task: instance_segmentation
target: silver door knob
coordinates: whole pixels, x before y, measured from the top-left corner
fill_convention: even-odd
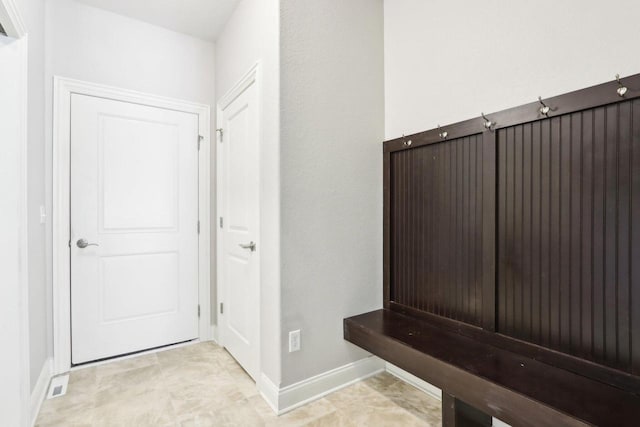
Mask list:
[[[84,249],[85,248],[89,246],[99,246],[99,244],[95,243],[89,243],[86,239],[82,238],[76,242],[77,247]]]
[[[253,252],[256,250],[256,243],[252,241],[248,244],[239,244],[240,247],[244,249],[250,249],[252,253]]]

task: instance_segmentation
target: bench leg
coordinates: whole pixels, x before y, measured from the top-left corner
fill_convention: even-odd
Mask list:
[[[442,394],[442,423],[443,427],[490,427],[492,424],[492,417],[469,405],[449,394],[443,391]]]

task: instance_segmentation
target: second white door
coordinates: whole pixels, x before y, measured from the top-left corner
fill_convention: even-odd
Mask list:
[[[198,116],[193,114],[73,93],[71,97],[71,285],[72,363],[77,364],[198,338]]]
[[[223,106],[218,119],[222,129],[218,137],[219,173],[218,187],[221,242],[219,260],[221,297],[220,332],[223,345],[255,380],[259,369],[259,255],[260,251],[259,232],[259,153],[257,93],[255,80],[227,105]]]

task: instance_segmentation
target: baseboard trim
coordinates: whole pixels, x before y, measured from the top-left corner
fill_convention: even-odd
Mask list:
[[[263,374],[260,381],[259,388],[262,395],[269,405],[275,411],[277,415],[281,415],[340,389],[379,373],[385,371],[385,362],[373,355],[334,369],[285,387],[279,388]]]
[[[31,393],[30,402],[30,413],[31,427],[35,424],[43,402],[46,396],[53,371],[53,361],[51,357],[45,360],[37,381]]]
[[[423,380],[404,370],[390,363],[386,362],[386,368],[387,372],[394,376],[439,400],[442,400],[442,393],[440,389]]]
[[[219,345],[219,339],[218,332],[218,328],[216,324],[211,324],[211,340],[215,342],[215,343]]]
[[[262,373],[258,382],[257,386],[259,391],[263,398],[269,406],[276,414],[280,414],[278,410],[279,392],[279,388],[263,373]]]
[[[411,385],[433,397],[439,400],[442,400],[442,390],[406,371],[390,363],[386,362],[386,369],[388,373]],[[511,427],[510,425],[494,417],[492,417],[492,427]]]

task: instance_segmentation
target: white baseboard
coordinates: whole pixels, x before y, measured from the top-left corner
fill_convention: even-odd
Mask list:
[[[279,397],[279,388],[263,373],[262,373],[257,384],[258,389],[260,393],[266,402],[271,408],[275,413],[279,415],[278,405]]]
[[[391,374],[435,398],[442,401],[442,391],[431,384],[396,366],[387,362],[386,365],[386,370]],[[492,417],[492,427],[511,427],[510,425],[494,417]]]
[[[285,413],[340,389],[379,373],[385,371],[385,362],[374,356],[368,357],[282,388],[278,387],[263,374],[260,379],[259,386],[260,391],[267,402],[278,415]]]
[[[386,362],[386,370],[391,374],[411,385],[426,393],[439,400],[442,400],[442,393],[440,389],[427,382],[400,368],[390,363]]]
[[[30,411],[31,427],[35,424],[41,407],[47,393],[53,370],[53,362],[52,358],[48,358],[44,363],[36,383],[30,397]]]
[[[492,417],[492,426],[495,427],[511,427],[510,425],[498,419],[499,418]]]
[[[211,327],[211,340],[215,342],[217,344],[219,344],[218,327],[216,324],[212,324]]]

